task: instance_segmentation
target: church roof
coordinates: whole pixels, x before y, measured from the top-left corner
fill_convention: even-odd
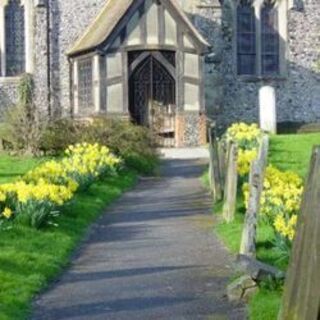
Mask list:
[[[82,36],[78,39],[67,53],[67,55],[71,56],[96,49],[106,41],[115,29],[118,24],[134,2],[139,0],[107,0],[99,15],[96,18],[88,27]],[[165,0],[170,2],[182,20],[188,28],[191,34],[197,39],[200,44],[206,48],[210,46],[206,40],[202,36],[193,25],[176,0]]]

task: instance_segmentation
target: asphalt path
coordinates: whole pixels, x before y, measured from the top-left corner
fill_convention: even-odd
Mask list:
[[[154,320],[159,319],[176,320],[211,319],[215,320],[226,319],[246,319],[244,306],[230,304],[225,297],[225,289],[232,272],[232,258],[213,232],[213,217],[211,213],[212,204],[209,193],[201,186],[200,178],[207,160],[194,159],[184,160],[175,159],[163,161],[160,177],[142,179],[134,189],[128,192],[106,210],[105,214],[92,226],[87,237],[75,255],[70,268],[44,293],[38,297],[34,303],[34,311],[31,319],[56,320]]]

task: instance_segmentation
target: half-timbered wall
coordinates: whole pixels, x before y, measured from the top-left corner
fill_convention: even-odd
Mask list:
[[[162,50],[169,50],[176,53],[176,101],[178,112],[198,112],[205,109],[204,102],[203,93],[201,89],[202,81],[202,72],[203,60],[192,38],[187,32],[177,17],[172,14],[164,5],[154,0],[145,0],[143,4],[134,12],[131,13],[131,17],[123,28],[118,30],[118,34],[114,36],[114,40],[109,44],[107,43],[104,49],[105,53],[101,56],[100,60],[96,60],[92,59],[100,64],[99,71],[96,67],[97,65],[93,62],[94,67],[93,77],[95,102],[91,112],[104,112],[112,114],[127,114],[129,109],[128,103],[128,85],[129,81],[128,64],[128,52],[139,50],[143,51]],[[75,105],[74,110],[81,114],[79,107]],[[74,96],[77,96],[77,86],[74,86],[75,91]],[[75,98],[74,103],[78,103]]]

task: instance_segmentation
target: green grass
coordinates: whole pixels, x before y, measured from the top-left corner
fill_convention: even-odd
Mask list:
[[[280,169],[285,170],[291,170],[297,173],[302,177],[305,177],[308,171],[310,159],[312,151],[312,147],[315,145],[320,145],[320,133],[315,133],[313,134],[285,135],[272,136],[271,138],[269,163],[271,163]]]
[[[239,196],[237,200],[237,209],[234,221],[230,223],[226,223],[221,221],[217,224],[215,230],[219,236],[223,241],[231,252],[235,254],[239,253],[243,227],[245,212],[244,203],[243,198]],[[272,242],[274,238],[274,233],[272,228],[266,223],[260,221],[257,231],[257,242],[256,246],[257,250],[257,259],[264,262],[275,266],[283,270],[287,268],[286,262],[281,260],[281,252],[274,247]],[[222,211],[221,209],[222,203],[218,203],[215,207],[214,211],[219,215]]]
[[[10,182],[17,179],[20,176],[24,174],[28,171],[32,169],[40,163],[46,160],[43,158],[20,157],[14,157],[4,154],[0,154],[0,183]]]
[[[272,291],[264,289],[261,289],[259,293],[253,297],[254,298],[250,301],[249,308],[249,319],[254,320],[276,320],[278,317],[278,312],[280,308],[281,298],[281,291]]]
[[[102,213],[104,208],[114,200],[125,190],[132,186],[136,179],[136,174],[131,171],[126,171],[115,177],[108,178],[96,183],[85,193],[77,194],[72,202],[64,208],[61,216],[57,219],[58,227],[52,227],[39,231],[34,229],[15,226],[10,230],[0,230],[0,320],[12,320],[25,319],[29,314],[32,299],[36,293],[45,288],[61,271],[68,264],[71,254],[84,235],[89,225]],[[10,162],[10,157],[0,156],[0,170],[6,174],[2,176],[1,182],[14,179],[36,165],[40,160],[27,159],[22,160],[14,159]]]
[[[237,200],[237,213],[233,222],[229,223],[226,223],[221,220],[217,225],[215,229],[220,238],[221,238],[228,248],[232,253],[237,254],[239,251],[242,233],[243,225],[244,214],[243,199],[239,196]],[[222,202],[216,204],[214,208],[214,212],[219,215],[222,211]]]
[[[313,146],[320,145],[320,133],[313,134],[283,135],[272,136],[270,142],[269,162],[281,170],[290,170],[295,172],[304,178],[307,174]],[[264,288],[250,301],[249,308],[250,320],[276,320],[281,300],[281,290],[272,290]],[[237,211],[234,222],[228,224],[224,223],[221,218],[218,218],[219,222],[214,230],[233,254],[239,253],[245,212],[243,198],[239,196],[237,202]],[[261,222],[257,229],[257,257],[259,260],[275,266],[283,270],[287,269],[287,262],[280,259],[281,254],[279,250],[273,246],[274,234],[272,228],[265,223]],[[214,212],[218,215],[222,212],[222,204],[215,204]],[[203,181],[207,180],[205,174]]]

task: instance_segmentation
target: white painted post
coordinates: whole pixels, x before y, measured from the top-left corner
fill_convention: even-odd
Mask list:
[[[260,118],[260,128],[265,131],[271,133],[276,133],[277,129],[277,125],[276,104],[276,97],[275,88],[267,85],[268,86],[263,86],[260,88],[259,95]]]

